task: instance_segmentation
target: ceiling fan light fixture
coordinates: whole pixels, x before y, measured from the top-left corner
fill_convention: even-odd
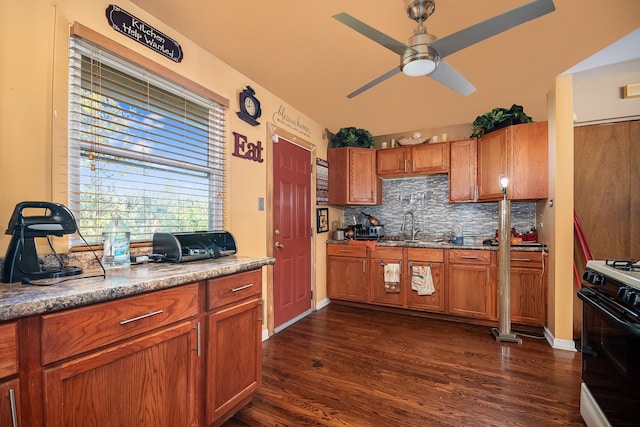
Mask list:
[[[431,73],[437,68],[437,64],[434,60],[425,58],[421,59],[417,58],[411,60],[407,63],[402,66],[402,71],[405,75],[413,77],[429,75]]]
[[[433,72],[437,67],[440,59],[437,51],[428,44],[436,39],[435,37],[427,33],[423,26],[419,26],[415,33],[410,37],[406,44],[412,48],[407,50],[401,60],[401,64],[400,68],[405,75],[413,77],[427,75]]]

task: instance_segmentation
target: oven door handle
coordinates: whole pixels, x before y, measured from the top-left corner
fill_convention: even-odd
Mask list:
[[[599,301],[597,296],[593,291],[583,288],[578,293],[579,298],[589,305],[595,310],[605,315],[609,319],[635,336],[640,337],[640,322],[621,319],[619,315],[608,308],[607,302],[603,301]]]

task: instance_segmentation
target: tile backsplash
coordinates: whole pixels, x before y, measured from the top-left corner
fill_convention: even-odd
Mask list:
[[[383,181],[383,198],[381,206],[367,206],[345,207],[343,225],[353,224],[353,216],[359,224],[365,220],[364,212],[377,218],[383,226],[385,235],[402,235],[400,229],[405,211],[413,211],[415,218],[416,226],[420,231],[417,238],[446,236],[458,224],[462,225],[463,236],[484,239],[493,237],[498,226],[498,202],[450,204],[448,200],[448,175],[436,175],[416,178],[387,179]],[[511,202],[511,226],[523,233],[529,230],[536,225],[536,202]],[[411,228],[410,217],[407,216],[407,232]]]

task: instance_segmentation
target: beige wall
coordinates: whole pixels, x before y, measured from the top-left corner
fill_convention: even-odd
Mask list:
[[[267,211],[258,211],[258,198],[269,198],[267,161],[260,163],[231,156],[233,149],[232,131],[242,134],[251,142],[261,141],[266,145],[269,123],[275,123],[293,134],[297,134],[315,148],[317,156],[326,158],[326,142],[323,138],[323,127],[256,83],[225,64],[128,1],[122,0],[118,5],[179,42],[184,50],[184,61],[175,63],[116,32],[109,26],[104,12],[109,3],[83,0],[61,0],[55,3],[48,0],[9,0],[3,3],[3,12],[0,16],[0,178],[0,227],[4,230],[16,203],[26,200],[49,200],[67,204],[66,170],[68,51],[70,25],[77,22],[228,99],[231,103],[227,115],[228,198],[225,225],[237,238],[240,255],[267,256],[271,253],[267,246],[268,222]],[[254,88],[262,104],[261,125],[253,127],[240,120],[235,113],[238,109],[238,93],[248,84]],[[325,268],[324,244],[328,234],[319,234],[313,242],[316,253],[316,298],[325,298],[324,282]],[[304,125],[304,130],[284,121],[277,113],[281,108]],[[0,257],[4,255],[10,237],[2,234],[0,238]],[[270,150],[265,150],[262,155],[270,156]],[[265,272],[265,290],[268,276]]]
[[[549,111],[549,200],[538,202],[539,222],[539,230],[543,241],[547,242],[549,249],[548,328],[555,339],[564,340],[567,347],[573,339],[573,294],[574,290],[573,277],[573,180],[573,89],[572,75],[556,78],[555,85],[546,97]]]

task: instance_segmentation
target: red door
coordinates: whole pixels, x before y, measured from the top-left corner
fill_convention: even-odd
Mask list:
[[[280,138],[273,145],[273,195],[274,223],[273,234],[275,263],[273,272],[274,314],[274,326],[277,328],[311,310],[311,153],[307,150]]]

